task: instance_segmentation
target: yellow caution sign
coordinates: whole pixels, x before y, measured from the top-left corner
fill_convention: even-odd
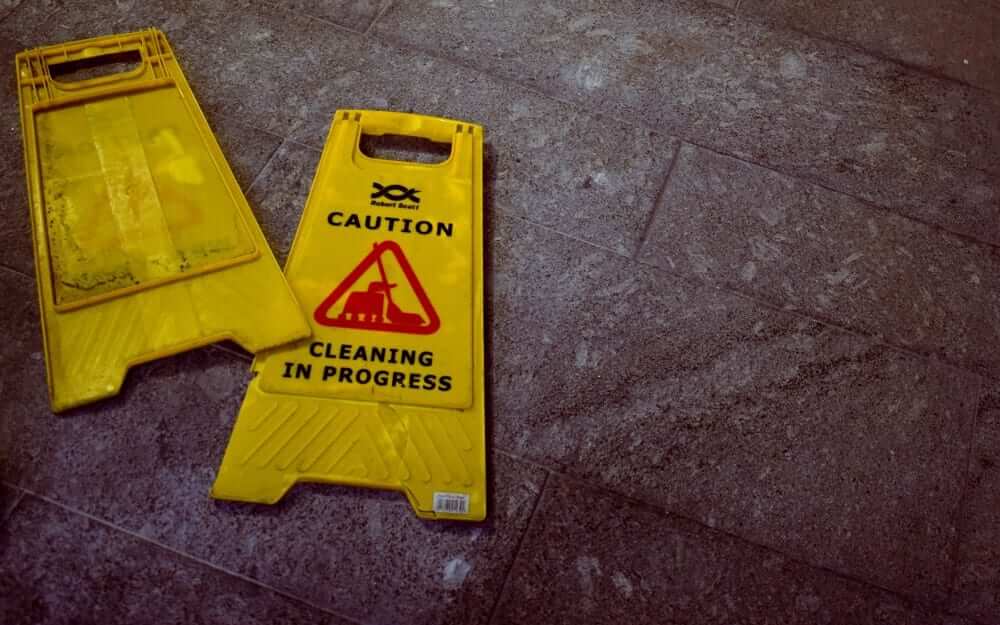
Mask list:
[[[254,352],[308,336],[308,325],[278,267],[162,32],[150,30],[41,48],[17,54],[16,65],[38,288],[52,408],[59,411],[117,393],[129,366],[225,339],[232,339]],[[99,76],[78,77],[103,70]]]
[[[483,296],[482,127],[468,123],[418,115],[370,111],[337,111],[285,270],[292,289],[311,317],[312,338],[256,358],[252,380],[213,489],[216,498],[274,504],[296,481],[339,483],[404,491],[419,517],[482,520],[486,513],[485,484]],[[362,134],[414,136],[452,144],[451,157],[438,165],[369,158],[358,149]]]

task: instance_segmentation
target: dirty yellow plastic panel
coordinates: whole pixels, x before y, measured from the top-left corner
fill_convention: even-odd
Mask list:
[[[486,513],[484,406],[482,127],[464,122],[410,114],[347,110],[336,113],[285,270],[297,298],[311,316],[312,338],[260,356],[212,492],[216,498],[274,504],[296,481],[327,482],[404,491],[420,518],[482,520]],[[392,161],[368,157],[359,150],[362,134],[413,136],[452,144],[450,158],[438,164]]]
[[[16,66],[37,279],[51,403],[56,412],[116,394],[129,366],[228,338],[255,352],[308,336],[308,323],[284,279],[162,32],[150,30],[35,49],[16,55]],[[85,72],[104,69],[104,75],[73,80]]]

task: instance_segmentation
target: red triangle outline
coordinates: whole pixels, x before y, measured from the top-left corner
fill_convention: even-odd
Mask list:
[[[440,327],[440,320],[424,289],[399,245],[394,241],[389,240],[376,244],[371,252],[364,257],[361,261],[321,303],[314,312],[313,318],[319,324],[325,326],[425,335],[434,334]],[[330,311],[347,292],[376,261],[385,252],[391,252],[404,274],[410,286],[424,310],[428,320],[427,325],[394,327],[388,324],[351,320],[340,320],[329,316]]]

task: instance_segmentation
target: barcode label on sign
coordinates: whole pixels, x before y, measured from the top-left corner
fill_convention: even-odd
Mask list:
[[[454,514],[468,514],[469,506],[469,496],[464,494],[457,493],[435,492],[433,496],[433,511]]]

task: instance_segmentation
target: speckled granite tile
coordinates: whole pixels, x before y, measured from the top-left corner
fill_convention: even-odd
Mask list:
[[[956,579],[951,604],[954,610],[980,618],[985,622],[1000,622],[1000,512],[1000,392],[992,388],[983,398],[980,406],[972,454],[970,461],[970,480],[959,523],[960,540]]]
[[[0,2],[0,20],[2,20],[8,16],[17,6],[20,2],[20,0],[4,0]]]
[[[243,124],[233,119],[218,116],[210,121],[212,130],[231,169],[245,195],[246,191],[282,142],[281,138],[274,135]]]
[[[0,20],[3,20],[19,6],[23,0],[0,0]]]
[[[22,491],[13,487],[0,483],[0,525],[4,522],[15,507],[22,495]]]
[[[740,15],[761,15],[788,26],[849,42],[886,56],[968,82],[986,89],[1000,90],[1000,7],[993,1],[971,0],[951,0],[944,2],[933,0],[851,0],[834,3],[817,0],[743,0],[740,5]]]
[[[1000,257],[991,246],[976,244],[817,186],[685,144],[662,199],[641,256],[643,260],[680,273],[694,274],[782,306],[882,337],[888,342],[925,353],[935,353],[952,362],[1000,379]]]
[[[160,624],[311,624],[346,625],[350,623],[268,590],[213,569],[30,496],[20,504],[5,527],[0,530],[0,594],[3,598],[4,623],[8,625],[35,623],[58,624],[99,623],[103,625],[155,623]]]
[[[813,562],[915,596],[940,596],[945,592],[955,535],[953,517],[961,488],[979,379],[969,374],[877,345],[873,341],[771,309],[705,285],[693,284],[537,229],[502,222],[490,241],[493,257],[494,430],[498,446],[544,462]]]
[[[989,94],[925,76],[845,47],[786,30],[736,18],[730,11],[693,0],[659,2],[590,0],[582,3],[497,3],[481,0],[458,3],[418,0],[395,4],[374,27],[379,36],[457,59],[561,98],[629,119],[639,120],[698,144],[726,152],[866,198],[893,209],[993,243],[1000,242],[1000,103]]]
[[[541,501],[493,623],[599,624],[724,623],[794,624],[813,625],[818,623],[954,625],[968,621],[912,604],[892,594],[803,565],[767,550],[600,492],[589,491],[573,483],[552,479]]]
[[[26,274],[33,275],[34,269],[32,236],[22,160],[18,155],[9,166],[0,170],[0,264],[7,266]],[[15,148],[20,152],[20,144]]]
[[[35,453],[18,447],[21,423],[30,422],[39,415],[49,414],[46,374],[34,279],[5,269],[0,268],[0,317],[3,321],[4,341],[0,342],[0,412],[3,416],[0,420],[0,479],[15,484],[41,460]]]
[[[162,24],[182,24],[186,21],[183,15],[189,10],[198,11],[190,2],[175,3],[164,0],[125,0],[113,3],[87,3],[83,0],[25,0],[0,23],[0,54],[12,64],[14,55],[22,50],[90,37],[128,32]],[[13,82],[14,71],[5,71],[3,79]],[[168,6],[172,8],[170,18],[164,8]]]
[[[15,73],[11,71],[0,72],[0,153],[6,157],[0,160],[0,264],[10,267],[27,274],[33,274],[33,249],[24,175],[23,156]],[[10,56],[5,55],[8,51],[4,38],[0,34],[0,52],[13,63],[14,49],[10,48]],[[4,23],[0,22],[0,32]]]
[[[264,233],[279,264],[284,265],[292,244],[321,154],[319,150],[294,143],[285,142],[277,150],[254,184],[247,191],[247,196]]]
[[[388,4],[390,0],[292,0],[291,4],[283,2],[283,7],[288,10],[299,11],[311,16],[316,17],[359,32],[365,32],[375,19],[380,11]]]

